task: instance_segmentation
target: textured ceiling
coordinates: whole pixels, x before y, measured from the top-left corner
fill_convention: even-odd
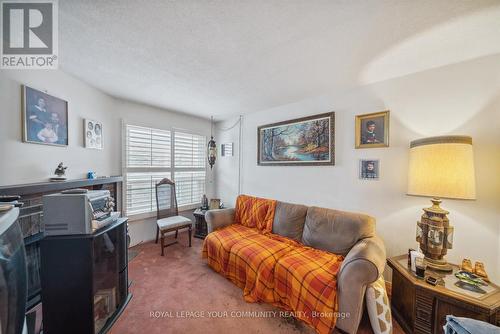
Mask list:
[[[500,4],[499,0],[485,1],[396,0],[392,1],[358,0],[349,1],[319,0],[240,0],[212,1],[208,0],[150,1],[124,0],[115,1],[59,0],[60,68],[113,96],[203,117],[214,116],[219,119],[285,104],[330,91],[348,89],[352,87],[500,52]]]

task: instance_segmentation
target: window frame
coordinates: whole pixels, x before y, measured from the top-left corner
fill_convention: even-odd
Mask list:
[[[122,170],[123,180],[122,193],[123,203],[122,208],[124,215],[128,217],[130,221],[141,220],[156,217],[156,210],[149,212],[127,215],[127,173],[169,173],[172,181],[175,181],[175,172],[204,172],[205,176],[203,185],[204,193],[207,191],[208,175],[208,164],[206,158],[206,152],[204,151],[204,167],[175,167],[175,133],[178,132],[196,136],[204,137],[204,148],[207,144],[207,135],[185,129],[173,127],[164,128],[141,125],[123,120],[122,121]],[[170,132],[170,167],[128,167],[128,151],[127,128],[128,126],[135,127],[140,127],[148,129],[152,129]],[[178,206],[178,210],[182,211],[195,209],[201,205],[201,196],[199,202],[187,205]]]

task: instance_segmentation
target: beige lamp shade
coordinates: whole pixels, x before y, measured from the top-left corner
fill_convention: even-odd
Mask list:
[[[441,198],[466,199],[476,199],[474,165],[472,145],[472,138],[467,136],[444,136],[442,137],[433,137],[412,141],[410,145],[408,184],[408,195],[427,196]]]

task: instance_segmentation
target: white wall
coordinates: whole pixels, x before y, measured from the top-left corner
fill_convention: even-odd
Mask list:
[[[239,137],[240,125],[244,128],[244,118],[241,119],[241,124],[238,116],[216,124],[216,140],[218,148],[218,157],[214,169],[216,177],[215,178],[215,189],[217,197],[221,197],[226,207],[233,207],[235,199],[238,195],[239,185],[239,169],[240,147]],[[221,150],[221,145],[226,143],[233,143],[233,156],[227,157],[222,157],[220,152]],[[250,157],[244,156],[247,158],[252,158]]]
[[[0,166],[0,185],[16,184],[46,180],[51,176],[58,163],[62,160],[68,167],[67,174],[69,178],[85,178],[88,170],[92,170],[101,175],[121,175],[121,129],[122,119],[132,124],[168,129],[174,127],[210,136],[210,124],[208,120],[143,105],[114,98],[59,70],[55,71],[47,70],[25,71],[1,70],[0,75],[0,150],[3,163]],[[69,117],[69,146],[59,147],[26,143],[22,143],[21,116],[21,88],[23,84],[46,92],[68,101]],[[104,150],[87,149],[83,147],[83,118],[95,119],[103,122]]]
[[[89,170],[93,170],[100,176],[121,175],[122,141],[122,119],[131,124],[167,129],[172,127],[210,136],[210,124],[208,120],[143,105],[114,98],[101,92],[78,79],[59,70],[42,70],[28,71],[0,70],[0,185],[6,185],[46,181],[52,174],[58,163],[62,161],[67,167],[67,178],[84,178]],[[69,146],[59,147],[26,143],[22,143],[21,110],[21,88],[23,84],[46,92],[68,101],[69,117]],[[103,123],[104,150],[87,149],[83,147],[83,118],[99,120]],[[150,233],[137,233],[132,238],[138,242],[151,239]],[[213,182],[212,174],[208,172],[207,192],[210,197]],[[138,231],[154,230],[154,223],[148,223],[152,226],[134,228]],[[133,224],[141,224],[144,222],[136,222]]]
[[[246,115],[243,121],[242,156],[242,193],[292,202],[367,213],[377,218],[377,230],[386,243],[388,257],[405,253],[409,247],[415,247],[415,224],[422,212],[421,208],[430,204],[427,198],[406,196],[408,152],[408,145],[411,140],[428,136],[451,134],[472,135],[474,144],[477,185],[477,201],[444,200],[443,207],[451,211],[450,220],[455,227],[455,247],[449,251],[448,260],[457,263],[464,257],[484,261],[488,272],[499,281],[500,277],[499,241],[500,205],[500,92],[500,56],[493,56],[428,71],[363,87],[347,92],[337,92]],[[257,126],[329,111],[336,111],[336,163],[335,167],[258,166],[256,161],[257,151]],[[390,129],[390,148],[354,149],[354,115],[385,110],[391,110]],[[216,183],[217,195],[233,206],[238,182],[237,176],[238,160],[237,151],[234,158],[221,158],[216,167]],[[358,161],[362,158],[381,159],[381,179],[377,181],[363,181],[358,179]],[[217,131],[218,142],[232,141],[238,143],[238,127],[230,131]],[[235,118],[217,124],[219,129],[231,125]]]
[[[45,181],[52,175],[55,168],[61,160],[68,166],[67,174],[71,178],[82,178],[88,170],[93,170],[102,175],[115,175],[120,174],[120,159],[113,155],[119,144],[119,138],[114,138],[117,133],[113,123],[114,99],[59,71],[14,71],[1,70],[0,75],[0,147],[2,154],[2,163],[0,167],[0,184],[4,185]],[[69,101],[69,116],[68,147],[58,147],[25,143],[22,142],[21,87],[22,83]],[[105,133],[103,151],[83,149],[83,117],[93,118],[102,121]]]

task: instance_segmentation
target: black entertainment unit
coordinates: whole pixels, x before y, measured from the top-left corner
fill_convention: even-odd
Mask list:
[[[70,189],[81,188],[85,188],[91,190],[109,190],[112,196],[116,199],[117,211],[121,211],[121,186],[123,179],[121,176],[112,176],[110,177],[100,177],[96,179],[82,179],[70,180],[59,182],[43,182],[35,183],[0,186],[0,196],[20,196],[19,202],[25,204],[20,208],[19,223],[23,235],[27,258],[28,282],[28,289],[27,312],[38,312],[41,308],[40,256],[40,249],[39,244],[43,237],[44,226],[43,225],[43,213],[42,196],[59,192]],[[39,333],[35,329],[34,331],[29,330],[29,333]],[[36,319],[36,322],[40,323],[42,319]],[[31,321],[29,315],[27,321]]]
[[[97,334],[106,333],[127,305],[131,297],[128,290],[127,222],[127,218],[118,218],[117,221],[96,231],[95,233],[86,235],[67,235],[44,237],[41,242],[41,273],[43,310],[44,334],[70,333],[75,334]]]
[[[19,223],[23,235],[27,259],[28,289],[26,315],[26,319],[28,330],[28,334],[39,334],[42,326],[42,305],[41,301],[40,262],[40,243],[43,238],[44,227],[43,222],[43,211],[42,198],[44,195],[56,193],[70,189],[81,188],[85,188],[89,190],[109,190],[112,196],[116,199],[117,211],[121,211],[122,204],[121,195],[121,186],[123,179],[121,176],[113,176],[109,177],[99,177],[96,179],[79,179],[56,182],[45,182],[0,186],[0,196],[20,196],[19,202],[25,204],[20,208],[19,219]]]

